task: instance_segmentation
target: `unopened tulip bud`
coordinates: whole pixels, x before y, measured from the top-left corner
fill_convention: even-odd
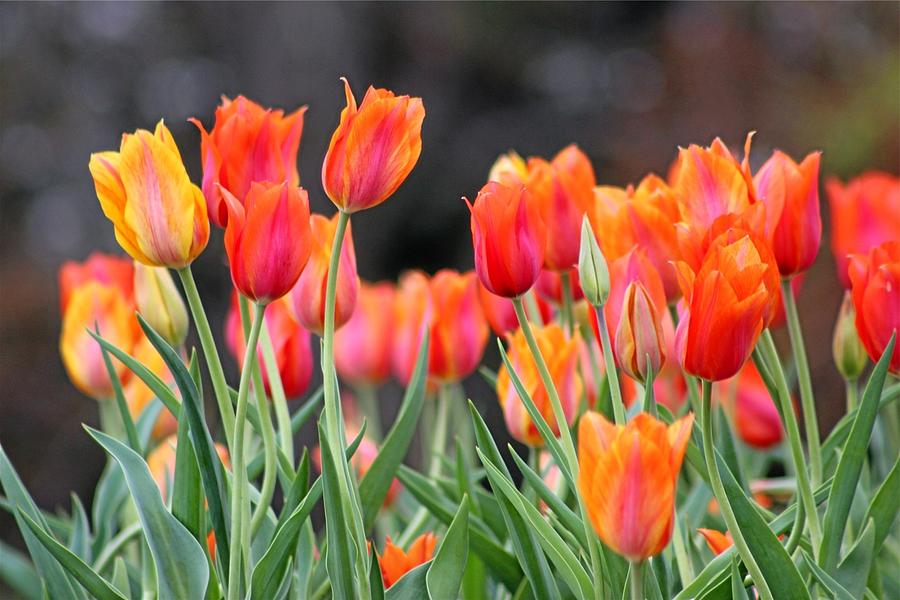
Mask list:
[[[615,350],[619,365],[632,378],[642,383],[646,382],[651,373],[659,373],[666,357],[664,338],[661,325],[661,320],[643,285],[638,281],[632,281],[626,290],[615,339]]]
[[[183,344],[188,332],[188,316],[186,307],[167,268],[147,266],[135,260],[134,265],[134,292],[137,309],[150,326],[176,348]]]
[[[606,261],[601,251],[587,216],[585,216],[582,221],[580,249],[578,267],[580,282],[585,297],[593,306],[599,306],[604,304],[609,295],[610,285],[609,273]]]
[[[856,313],[850,292],[845,292],[843,300],[834,330],[833,345],[833,356],[837,368],[844,378],[854,382],[861,375],[867,364],[867,354],[858,335],[856,327]]]

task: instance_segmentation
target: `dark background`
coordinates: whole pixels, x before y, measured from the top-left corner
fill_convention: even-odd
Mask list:
[[[800,160],[808,151],[823,149],[823,172],[845,178],[872,167],[898,172],[900,85],[900,5],[895,3],[641,4],[296,4],[4,3],[0,11],[0,441],[40,506],[67,506],[70,489],[88,499],[105,457],[79,426],[97,422],[97,407],[68,382],[57,351],[60,323],[56,271],[64,259],[83,259],[94,249],[119,252],[110,223],[102,216],[87,168],[90,152],[117,148],[120,134],[166,118],[196,183],[200,181],[198,132],[184,120],[196,115],[209,127],[220,94],[244,94],[262,104],[289,109],[309,104],[300,155],[301,179],[317,212],[333,212],[320,186],[321,161],[343,105],[342,75],[347,75],[359,98],[369,83],[423,97],[426,108],[423,155],[406,184],[383,206],[353,217],[360,275],[368,279],[394,278],[404,268],[472,267],[468,212],[460,197],[476,193],[496,155],[513,147],[524,155],[550,155],[574,140],[592,157],[600,183],[622,185],[638,180],[648,169],[664,173],[679,144],[707,143],[718,134],[732,147],[741,147],[747,130],[758,130],[752,160],[756,168],[776,145]],[[799,301],[822,424],[827,429],[843,408],[843,389],[831,363],[830,338],[840,293],[826,239]],[[216,335],[220,334],[230,285],[219,231],[194,268]],[[471,380],[468,391],[502,432],[496,399],[481,381]],[[0,538],[20,545],[12,520],[0,513]],[[397,399],[387,398],[391,414]],[[302,443],[315,443],[307,431]]]

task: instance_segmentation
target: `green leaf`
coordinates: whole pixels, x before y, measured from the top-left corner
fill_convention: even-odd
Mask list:
[[[805,564],[815,578],[828,592],[830,596],[836,600],[854,600],[854,596],[836,581],[827,573],[819,567],[806,551],[800,551]]]
[[[732,508],[743,535],[774,597],[780,600],[799,599],[809,600],[809,593],[800,574],[785,549],[778,540],[775,534],[757,510],[753,501],[749,499],[726,465],[720,454],[716,451],[716,459],[728,500]]]
[[[113,387],[115,401],[122,421],[127,440],[132,449],[141,454],[141,448],[136,428],[127,405],[118,373],[114,367],[108,351],[101,344],[100,349],[107,372]],[[96,333],[99,335],[99,328]]]
[[[385,593],[380,564],[377,551],[373,549],[371,552],[371,559],[369,571],[369,584],[372,596],[372,600],[384,600]]]
[[[291,425],[292,433],[296,434],[299,430],[316,412],[324,397],[323,389],[321,385],[295,413],[291,418]]]
[[[26,600],[36,600],[40,598],[42,593],[40,580],[30,560],[23,554],[0,540],[0,579],[13,591]]]
[[[92,558],[90,524],[89,526],[88,518],[82,503],[76,494],[71,493],[72,507],[72,521],[73,525],[71,534],[68,543],[68,548],[75,554],[86,562],[90,562]]]
[[[131,588],[125,561],[122,557],[117,557],[114,563],[113,576],[110,583],[121,595],[127,599],[131,599]]]
[[[428,561],[407,572],[385,592],[385,600],[420,600],[428,598],[427,579],[427,574],[432,562]]]
[[[324,422],[320,420],[318,425],[321,454],[327,546],[325,557],[326,568],[335,598],[352,598],[356,593],[353,575],[355,554],[350,536],[351,524],[348,520],[351,516],[345,504],[349,504],[349,499],[342,498],[340,481],[342,466],[335,463],[331,444],[338,441],[329,439]]]
[[[876,493],[867,510],[863,522],[867,524],[871,518],[875,529],[874,552],[877,555],[890,532],[900,512],[900,456],[898,456],[890,472]]]
[[[382,443],[380,451],[363,477],[359,485],[359,492],[364,521],[365,530],[370,531],[392,483],[397,469],[405,457],[414,435],[424,402],[428,355],[429,337],[426,333],[420,346],[415,368],[403,399],[400,410],[394,424]]]
[[[448,598],[457,598],[465,569],[468,555],[468,495],[464,497],[454,518],[440,543],[426,577],[427,590],[430,598],[437,600]]]
[[[837,569],[834,578],[848,591],[855,597],[862,596],[866,588],[866,584],[874,557],[875,530],[873,521],[869,520],[855,543]]]
[[[83,591],[69,577],[49,551],[45,549],[28,525],[22,515],[27,515],[44,529],[48,529],[47,524],[8,458],[1,444],[0,447],[0,483],[14,510],[13,514],[42,582],[46,587],[46,591],[52,598],[84,598]]]
[[[217,559],[225,573],[226,578],[230,552],[230,539],[225,509],[226,501],[224,469],[215,447],[203,416],[202,401],[193,378],[176,351],[137,314],[137,318],[145,334],[163,359],[174,378],[183,400],[172,413],[178,417],[186,416],[188,430],[199,469],[201,478],[216,539]]]
[[[203,597],[209,577],[208,563],[204,551],[199,543],[183,525],[167,511],[147,465],[139,455],[125,445],[104,433],[85,426],[89,434],[120,464],[137,511],[157,574],[159,600],[174,600]]]
[[[839,561],[840,548],[853,497],[867,452],[869,441],[877,413],[880,398],[896,339],[896,332],[891,338],[884,353],[873,370],[863,395],[848,438],[842,449],[842,455],[837,467],[828,500],[823,525],[823,536],[819,553],[819,563],[826,572],[833,572]]]
[[[124,600],[123,596],[118,593],[110,584],[95,572],[80,558],[70,550],[56,540],[20,508],[17,512],[37,538],[59,563],[65,569],[93,596],[99,600]]]
[[[173,514],[194,536],[202,545],[206,537],[205,531],[201,530],[204,509],[201,479],[196,457],[190,440],[188,420],[183,418],[179,423],[175,451],[176,456],[171,505]]]

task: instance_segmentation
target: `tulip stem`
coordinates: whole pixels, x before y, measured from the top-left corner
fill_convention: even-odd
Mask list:
[[[643,581],[644,561],[639,561],[637,562],[632,562],[630,572],[630,596],[631,600],[644,600],[643,589]]]
[[[807,356],[797,308],[789,279],[782,279],[782,295],[788,327],[798,378],[811,471],[811,483],[814,487],[822,481],[822,464],[819,429]]]
[[[249,523],[244,523],[244,516],[249,516],[249,499],[246,495],[248,485],[244,451],[244,437],[248,406],[248,394],[251,375],[256,358],[257,345],[264,318],[265,305],[258,305],[247,341],[238,391],[237,405],[233,435],[234,447],[232,454],[233,478],[231,505],[231,535],[233,551],[230,556],[228,590],[228,600],[237,600],[241,597],[240,590],[240,575],[242,554],[244,561],[244,570],[249,571]]]
[[[229,451],[233,454],[234,450],[233,439],[233,432],[235,425],[235,413],[232,406],[224,373],[220,359],[210,327],[190,266],[177,270],[181,280],[207,364],[211,379]]]
[[[721,514],[733,538],[734,544],[756,586],[761,598],[771,600],[773,596],[764,577],[747,544],[726,494],[716,459],[713,441],[711,392],[712,388],[711,381],[702,380],[701,406],[702,434],[703,453],[712,489],[720,508]]]
[[[266,327],[262,329],[260,340],[264,364],[271,394],[278,429],[279,443],[286,457],[290,459],[292,467],[294,462],[293,435],[291,420],[286,397],[271,338]]]
[[[854,380],[845,379],[846,401],[847,413],[851,412],[857,409],[858,405],[858,389],[857,382]]]
[[[542,326],[544,325],[543,317],[535,291],[531,290],[524,295],[526,310],[532,320]]]
[[[800,500],[805,506],[807,522],[814,552],[820,547],[821,539],[821,528],[810,481],[807,471],[799,429],[785,374],[778,356],[771,334],[768,329],[762,333],[758,345],[775,381],[781,413],[787,435],[797,482],[797,487]]]
[[[574,320],[573,309],[574,301],[571,284],[571,274],[567,271],[560,272],[562,303],[562,317],[565,325],[570,336],[574,334]]]
[[[601,340],[600,340],[604,357],[605,369],[610,390],[613,408],[614,417],[616,425],[625,425],[626,421],[626,415],[619,382],[616,364],[613,356],[613,352],[605,312],[602,305],[596,305],[594,308],[599,326]]]

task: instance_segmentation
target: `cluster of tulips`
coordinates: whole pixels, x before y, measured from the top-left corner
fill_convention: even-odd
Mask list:
[[[222,100],[210,131],[193,118],[201,137],[202,186],[192,183],[167,126],[123,135],[119,151],[92,154],[89,166],[101,206],[128,258],[98,254],[61,268],[62,358],[73,384],[99,402],[102,430],[84,427],[110,456],[88,512],[76,496],[69,514],[39,510],[0,450],[0,483],[32,559],[4,544],[0,577],[25,598],[416,598],[720,598],[899,597],[900,541],[893,524],[900,509],[900,383],[900,347],[900,179],[880,172],[828,184],[838,276],[847,290],[834,331],[834,361],[846,383],[847,412],[827,437],[821,437],[796,302],[804,274],[817,258],[822,234],[817,151],[798,162],[778,150],[753,173],[748,135],[740,162],[722,141],[680,149],[665,178],[649,174],[634,187],[599,186],[589,158],[573,144],[549,159],[501,155],[470,206],[474,270],[408,271],[395,283],[364,283],[358,276],[349,219],[391,198],[420,158],[425,110],[421,99],[370,87],[359,105],[345,79],[346,104],[323,161],[322,184],[338,213],[312,216],[296,165],[306,108],[287,114],[241,98]],[[210,238],[210,222],[222,229],[234,291],[223,337],[241,372],[237,387],[230,387],[190,267]],[[492,400],[466,401],[462,381],[477,372],[494,387],[509,434],[528,449],[500,448],[476,406]],[[394,420],[385,424],[377,396],[391,377],[407,388]],[[499,339],[500,371],[480,366],[492,331]],[[320,342],[322,387],[310,392],[314,339]],[[421,471],[404,464],[416,431],[422,443]],[[206,412],[201,362],[205,364],[217,410]],[[317,421],[317,439],[295,447],[302,424]],[[779,350],[770,331],[786,325],[791,348]],[[192,321],[203,352],[185,345]],[[322,505],[324,525],[310,517]]]

